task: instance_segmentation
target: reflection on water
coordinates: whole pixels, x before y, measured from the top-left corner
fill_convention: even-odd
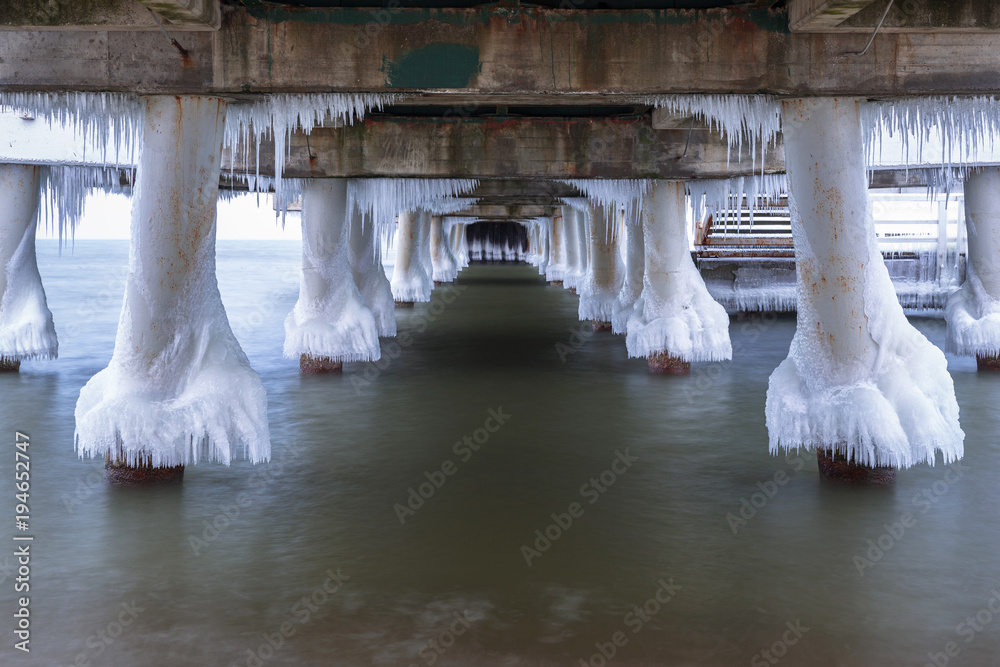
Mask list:
[[[17,664],[168,665],[571,665],[588,664],[645,665],[771,664],[767,656],[788,665],[922,665],[953,641],[961,653],[952,664],[986,665],[1000,652],[1000,625],[959,626],[985,608],[1000,584],[998,411],[1000,378],[976,374],[974,360],[950,359],[968,441],[962,467],[912,468],[889,490],[836,489],[819,485],[813,456],[769,456],[763,404],[769,374],[785,356],[795,325],[789,318],[733,318],[733,345],[745,351],[730,363],[697,365],[687,378],[650,377],[642,361],[627,359],[622,338],[579,328],[574,295],[546,284],[529,267],[481,266],[465,270],[455,291],[439,288],[434,302],[397,312],[403,342],[383,341],[383,362],[348,365],[343,378],[300,378],[295,360],[281,359],[282,321],[296,300],[297,243],[220,242],[219,272],[224,301],[240,340],[268,389],[274,455],[270,465],[190,466],[181,488],[137,492],[106,489],[99,480],[102,462],[78,461],[72,449],[74,403],[80,388],[112,355],[127,247],[125,242],[82,242],[59,258],[54,243],[40,241],[40,264],[60,333],[61,359],[48,363],[26,363],[21,375],[0,377],[0,425],[30,432],[33,444],[33,651]],[[0,609],[14,608],[8,557],[0,555]],[[945,338],[940,321],[915,321],[938,346]],[[0,489],[12,496],[11,460],[0,464]],[[15,657],[8,640],[1,650],[5,665]]]

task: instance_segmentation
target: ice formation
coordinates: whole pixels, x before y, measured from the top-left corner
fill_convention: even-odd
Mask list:
[[[781,104],[774,98],[764,95],[668,95],[649,98],[645,101],[654,106],[665,109],[672,114],[691,116],[708,124],[711,129],[717,130],[726,137],[730,150],[737,148],[737,162],[742,158],[744,146],[749,146],[751,164],[756,164],[758,146],[765,150],[775,144],[777,135],[781,128]],[[764,161],[761,154],[761,166]]]
[[[626,346],[630,357],[639,358],[665,353],[677,359],[689,362],[728,360],[733,356],[729,332],[729,318],[722,306],[713,300],[691,256],[687,234],[685,185],[681,182],[663,181],[656,184],[646,199],[642,214],[645,265],[642,292],[627,323]]]
[[[567,256],[565,230],[565,225],[562,212],[560,210],[551,220],[549,227],[549,255],[545,273],[547,281],[554,282],[563,281],[567,268]]]
[[[638,221],[644,197],[654,181],[642,179],[570,179],[561,181],[572,186],[584,194],[584,198],[563,198],[564,202],[581,210],[585,210],[588,205],[592,203],[611,210],[625,211],[627,221]]]
[[[546,275],[549,256],[549,218],[536,218],[526,221],[525,225],[528,231],[529,248],[525,260],[539,270],[540,275]]]
[[[528,235],[524,224],[517,222],[476,222],[468,228],[467,235],[470,259],[475,261],[492,262],[521,262],[527,260],[528,250]]]
[[[464,218],[445,218],[449,226],[449,240],[460,271],[464,268],[468,267],[469,263],[468,248],[466,236],[466,229],[467,225]]]
[[[379,239],[373,222],[356,208],[350,208],[350,248],[349,259],[354,282],[358,289],[365,304],[374,317],[379,337],[394,337],[397,332],[394,304],[391,288],[382,263],[382,253]]]
[[[584,260],[581,256],[580,236],[586,231],[583,222],[585,214],[574,207],[567,205],[562,207],[562,216],[565,244],[566,264],[563,276],[563,286],[567,289],[576,289],[582,281],[585,275],[585,270],[583,264]]]
[[[712,297],[731,313],[750,312],[795,312],[798,298],[794,260],[790,258],[781,258],[757,260],[743,260],[733,273],[731,259],[716,260],[708,258],[699,260],[699,267],[704,277],[706,285]],[[720,265],[725,277],[721,279],[715,275],[716,265]]]
[[[785,102],[785,149],[792,193],[792,217],[799,285],[798,324],[787,359],[771,374],[767,396],[766,419],[772,452],[802,448],[830,449],[861,465],[907,467],[923,461],[933,464],[939,449],[946,463],[962,457],[964,435],[958,423],[959,411],[944,354],[907,322],[878,249],[866,184],[862,131],[857,99],[813,99]]]
[[[299,300],[285,321],[284,355],[293,359],[305,354],[315,359],[327,358],[335,362],[375,361],[380,358],[378,331],[373,313],[367,306],[354,280],[350,259],[350,225],[347,202],[347,182],[342,179],[316,180],[307,183],[302,200],[302,240],[303,254]]]
[[[110,459],[131,465],[144,463],[163,468],[207,459],[228,463],[240,452],[254,463],[270,459],[266,393],[257,374],[252,370],[229,325],[215,275],[216,208],[226,103],[217,97],[146,97],[142,146],[132,214],[129,269],[114,353],[108,367],[98,373],[82,388],[76,408],[76,451],[82,456]]]
[[[642,292],[645,266],[644,255],[643,227],[640,220],[639,224],[626,225],[625,231],[626,241],[624,280],[622,287],[612,307],[612,331],[616,334],[625,334],[627,329],[627,323],[632,314],[635,304]]]
[[[259,148],[264,135],[272,135],[274,144],[274,190],[279,210],[285,208],[290,198],[284,187],[283,170],[291,135],[295,130],[309,135],[314,128],[348,125],[362,118],[368,109],[380,109],[397,97],[391,94],[361,93],[317,93],[313,94],[274,94],[248,103],[232,105],[227,116],[224,142],[233,155],[232,165],[237,165],[237,156],[243,156],[243,171],[250,171],[249,157],[253,151],[255,163],[252,173],[259,175]]]
[[[695,221],[703,221],[712,216],[714,225],[727,230],[731,227],[730,222],[736,226],[736,233],[748,233],[750,228],[744,228],[740,214],[741,210],[748,210],[748,224],[752,226],[755,212],[759,209],[771,207],[788,194],[788,184],[787,175],[781,174],[725,179],[718,179],[689,181],[687,186]]]
[[[0,275],[0,360],[54,359],[58,356],[57,337],[36,261],[35,240],[38,218],[41,172],[46,168],[30,165],[0,164],[0,194],[4,204],[0,211],[0,260],[3,264],[3,271]]]
[[[433,282],[453,282],[457,276],[459,269],[458,261],[454,253],[449,236],[451,224],[446,227],[442,216],[436,215],[431,217],[431,232],[430,243],[432,259]]]
[[[590,259],[587,273],[579,289],[580,298],[578,309],[579,320],[592,320],[598,322],[611,322],[613,307],[624,282],[624,271],[619,250],[616,229],[621,223],[619,210],[595,204],[591,208],[590,223]]]
[[[391,284],[392,293],[395,300],[401,302],[426,302],[430,300],[433,284],[433,269],[430,259],[430,214],[423,210],[400,212],[397,232],[395,237],[396,257]]]
[[[1000,168],[992,167],[969,174],[965,184],[966,219],[968,227],[968,270],[965,284],[951,296],[947,304],[946,316],[948,327],[947,344],[949,352],[961,355],[1000,358]]]

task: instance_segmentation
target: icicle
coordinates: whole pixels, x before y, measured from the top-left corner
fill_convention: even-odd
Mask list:
[[[39,212],[40,222],[44,221],[46,230],[57,230],[60,246],[67,237],[72,239],[82,217],[86,198],[92,189],[99,189],[105,192],[121,193],[126,191],[131,187],[121,185],[121,178],[124,173],[129,183],[134,182],[134,172],[130,170],[122,172],[113,167],[51,166],[42,169],[42,205]]]
[[[726,137],[730,150],[737,148],[737,162],[742,157],[744,144],[750,147],[751,164],[756,164],[758,143],[764,148],[775,145],[776,137],[781,127],[781,114],[780,103],[774,98],[764,95],[671,95],[647,98],[645,102],[674,114],[689,115],[708,123],[710,129],[717,130]],[[764,156],[760,155],[762,166]]]
[[[422,209],[437,215],[444,215],[457,212],[474,204],[478,200],[458,197],[475,189],[480,181],[473,179],[368,178],[370,179],[351,179],[348,190],[348,206],[352,211],[355,207],[369,217],[379,230],[394,230],[397,215],[402,211]]]
[[[584,194],[584,198],[561,198],[564,203],[577,209],[586,211],[588,204],[592,202],[611,210],[624,211],[626,219],[630,221],[638,221],[644,197],[655,181],[645,179],[568,179],[560,181],[580,190]]]

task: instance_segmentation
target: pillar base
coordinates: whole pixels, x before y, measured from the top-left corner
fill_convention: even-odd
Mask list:
[[[612,331],[613,330],[611,322],[600,321],[596,320],[592,320],[592,328],[594,332]]]
[[[831,450],[817,449],[817,456],[818,465],[821,478],[827,481],[840,484],[875,486],[884,486],[894,484],[896,477],[896,469],[889,467],[870,467],[849,462],[843,454],[831,454]]]
[[[21,362],[20,360],[4,357],[0,357],[0,373],[7,372],[19,372]]]
[[[414,308],[414,302],[401,301],[395,300],[395,307],[400,308]]]
[[[328,357],[314,357],[304,354],[300,356],[300,371],[302,375],[338,374],[342,372],[342,362],[334,361]]]
[[[570,293],[575,295],[578,294],[577,290],[575,287],[571,287],[567,289]]]
[[[446,285],[445,281],[433,281],[434,288],[435,287],[439,287],[444,285],[445,283]]]
[[[685,361],[672,356],[667,352],[663,352],[652,355],[647,358],[649,373],[661,375],[686,375],[690,374],[690,362]]]
[[[130,466],[126,464],[113,462],[109,458],[105,466],[105,480],[110,486],[125,487],[147,487],[181,483],[185,469],[183,465],[170,467],[155,467],[148,465]]]
[[[559,286],[559,287],[563,286],[563,281],[559,280],[557,281],[549,281],[549,285],[552,286]]]
[[[1000,357],[991,355],[990,356],[980,355],[976,355],[978,371],[995,372],[1000,371]]]

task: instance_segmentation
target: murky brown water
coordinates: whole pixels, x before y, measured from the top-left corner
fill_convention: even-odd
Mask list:
[[[842,490],[820,485],[813,456],[773,457],[768,454],[763,405],[768,375],[785,356],[794,328],[793,319],[733,319],[734,362],[696,366],[689,378],[649,377],[643,361],[627,360],[623,338],[581,330],[576,320],[576,297],[541,280],[530,267],[480,266],[463,271],[456,292],[438,291],[434,301],[397,314],[410,344],[384,343],[384,363],[350,365],[342,378],[300,378],[295,361],[281,359],[282,320],[295,302],[297,244],[221,242],[219,264],[222,293],[237,333],[269,391],[273,452],[271,465],[191,466],[180,489],[135,492],[107,490],[99,481],[103,463],[77,460],[72,448],[74,403],[80,386],[111,357],[127,246],[124,242],[79,242],[75,254],[57,258],[54,244],[41,241],[40,263],[62,342],[59,362],[26,364],[20,376],[0,377],[0,424],[11,442],[16,428],[31,434],[33,470],[32,653],[13,651],[11,556],[0,555],[0,609],[6,621],[0,663],[35,665],[548,665],[826,665],[923,665],[953,649],[952,665],[991,665],[1000,653],[1000,598],[1000,377],[977,375],[972,360],[950,359],[967,439],[963,467],[920,467],[901,473],[893,490]],[[13,454],[0,461],[0,495],[8,498],[8,545],[13,531]],[[938,346],[944,343],[942,322],[916,321]]]

